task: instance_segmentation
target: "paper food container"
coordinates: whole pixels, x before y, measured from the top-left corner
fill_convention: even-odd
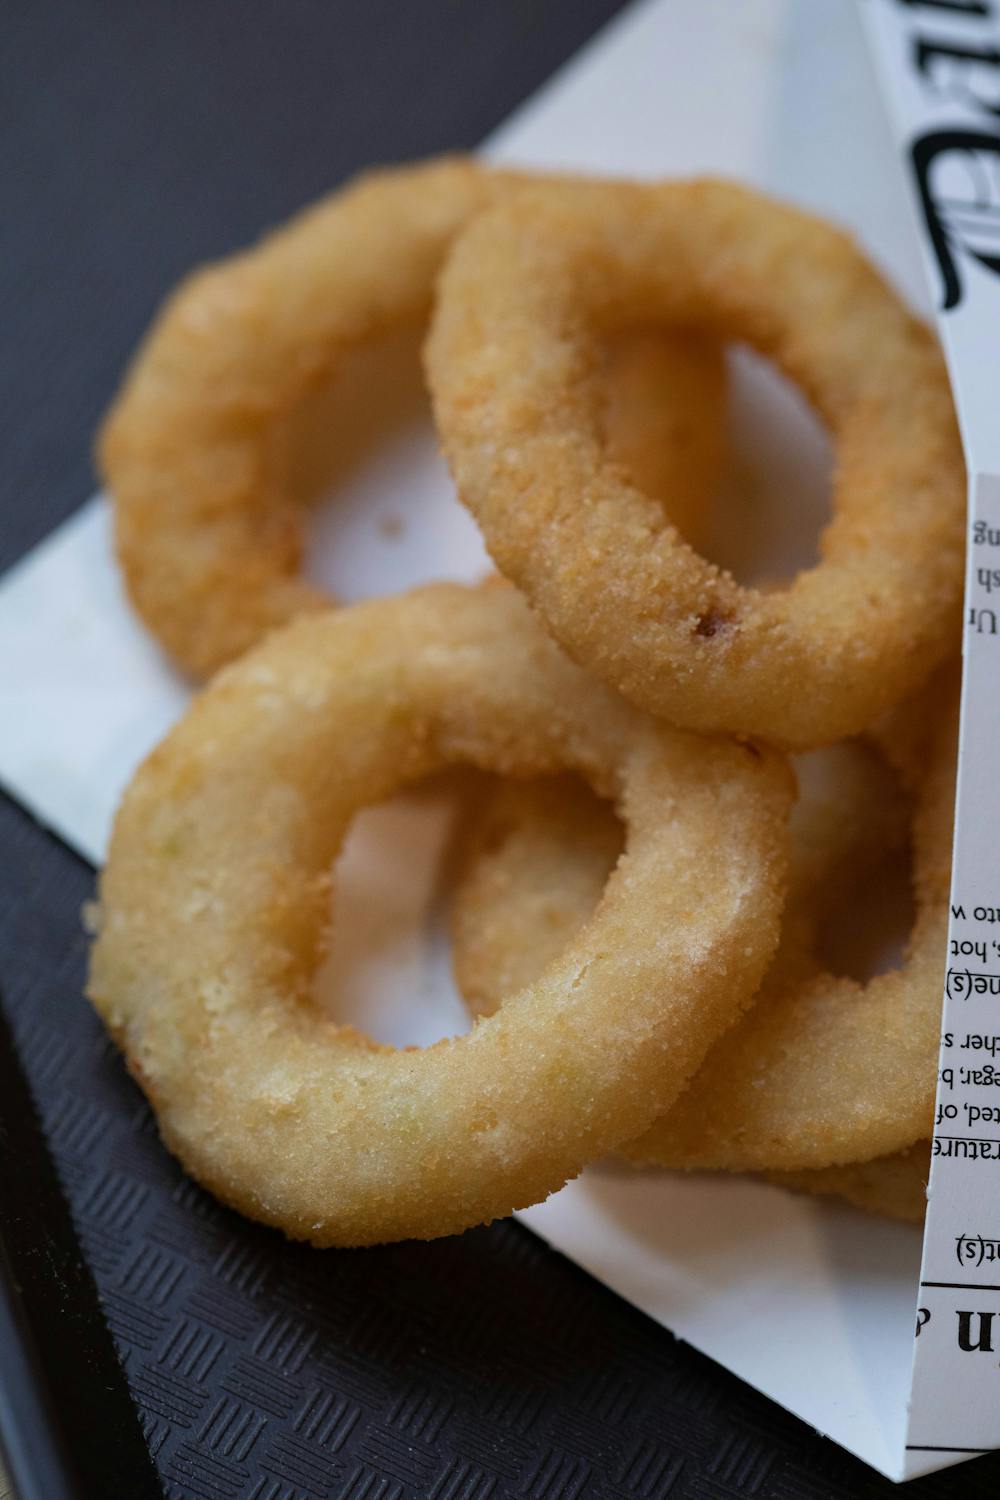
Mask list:
[[[644,0],[625,11],[484,145],[489,158],[520,165],[652,177],[720,173],[785,197],[847,226],[915,307],[929,317],[940,310],[958,392],[979,517],[1000,537],[1000,430],[995,407],[1000,243],[1000,148],[987,97],[989,5],[869,0],[863,15],[845,0]],[[1000,1445],[1000,1201],[991,1152],[956,1143],[1000,1131],[966,1129],[960,1118],[939,1144],[925,1245],[920,1231],[746,1179],[633,1173],[599,1166],[521,1217],[532,1229],[638,1307],[886,1475],[903,1480]],[[0,584],[0,655],[4,662],[0,780],[42,821],[98,866],[117,800],[134,767],[182,710],[187,695],[125,603],[110,549],[108,507],[95,497]],[[384,1041],[424,1043],[467,1026],[452,983],[434,879],[449,820],[448,798],[418,795],[361,815],[340,865],[331,1004]],[[346,600],[390,592],[433,578],[477,579],[489,566],[473,522],[455,500],[428,423],[394,436],[314,520],[309,568]],[[825,507],[830,453],[805,405],[755,359],[735,357],[730,419],[746,513],[776,492],[801,496],[800,525],[773,566],[808,564]],[[975,573],[987,564],[988,543],[970,549],[970,645],[961,782],[965,808],[956,872],[964,915],[952,936],[999,955],[1000,926],[973,914],[1000,903],[1000,889],[988,879],[1000,808],[990,776],[1000,729],[999,642]],[[947,1025],[956,1037],[998,1031],[989,1000],[955,981]],[[911,138],[930,129],[940,138],[917,187]],[[960,1115],[977,1088],[953,1083],[943,1098]],[[1000,956],[962,972],[1000,972]],[[872,62],[872,43],[886,71],[880,88]]]

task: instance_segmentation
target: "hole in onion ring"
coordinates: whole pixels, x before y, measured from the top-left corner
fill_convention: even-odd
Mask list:
[[[398,1047],[423,1046],[469,1031],[470,1019],[452,980],[448,934],[453,834],[475,777],[453,773],[433,778],[377,806],[365,809],[354,819],[334,869],[334,891],[329,952],[314,978],[317,1005],[339,1025],[350,1024],[377,1042]]]
[[[329,952],[313,980],[316,1003],[337,1024],[354,1026],[376,1042],[399,1047],[423,1047],[468,1031],[473,1021],[453,976],[450,934],[465,824],[474,804],[495,787],[494,777],[449,771],[360,813],[352,824],[335,867]],[[579,777],[568,774],[532,783],[532,793],[546,798],[549,782],[580,816],[580,837],[595,860],[580,862],[581,890],[548,889],[548,905],[543,921],[545,948],[520,949],[501,932],[496,933],[498,949],[483,955],[494,988],[499,967],[505,994],[516,993],[560,954],[580,923],[596,910],[608,873],[624,846],[624,827],[610,804],[597,796]],[[546,905],[546,871],[535,866],[520,893],[527,902]],[[507,835],[520,832],[497,821],[485,828],[481,848],[491,843],[499,855]]]
[[[409,325],[350,351],[338,362],[336,374],[320,383],[290,411],[272,436],[273,461],[294,497],[307,504],[323,498],[336,485],[344,483],[370,458],[381,443],[410,424],[429,418],[429,406],[418,357],[423,328]]]
[[[911,860],[908,851],[893,851],[860,871],[850,887],[831,906],[817,932],[816,949],[819,962],[835,976],[865,984],[879,975],[889,973],[901,966],[907,939],[915,922]]]
[[[466,815],[496,779],[472,772],[450,771],[357,813],[334,869],[329,954],[312,981],[317,1005],[338,1025],[352,1025],[374,1041],[396,1047],[425,1047],[470,1030],[473,1021],[453,977],[450,931]],[[574,891],[570,905],[556,892],[550,906],[542,968],[557,958],[577,930],[583,908],[590,916],[601,897],[609,868],[624,847],[624,826],[610,804],[593,793],[582,778],[568,775],[537,780],[538,796],[550,780],[570,796],[580,818],[580,839],[592,857],[579,868],[586,891]],[[526,952],[505,944],[504,991],[512,994],[534,979],[541,964],[537,946]],[[544,900],[544,870],[536,870],[523,891],[527,900]],[[502,826],[490,825],[483,837],[501,847],[505,840]],[[499,953],[489,955],[490,981],[495,987]]]
[[[798,388],[769,362],[744,345],[727,348],[724,414],[719,411],[719,393],[696,362],[689,380],[680,384],[667,368],[659,393],[651,383],[641,355],[663,336],[627,325],[605,336],[606,370],[611,372],[605,395],[604,437],[611,430],[645,430],[641,441],[646,453],[638,488],[656,499],[660,493],[671,494],[671,520],[689,543],[744,584],[768,587],[779,584],[819,561],[818,538],[832,514],[832,448],[827,431]],[[666,478],[656,489],[658,466],[651,439],[658,439],[686,471],[687,484],[680,488],[667,459]],[[695,634],[711,638],[730,620],[707,611],[697,623]],[[689,359],[697,360],[704,336],[672,328],[670,333],[680,349],[689,340]]]
[[[344,356],[335,378],[316,388],[280,426],[273,460],[295,495],[307,504],[305,564],[306,577],[346,602],[405,589],[432,577],[475,578],[490,566],[472,518],[457,502],[431,424],[428,399],[419,359],[423,325],[395,331]],[[401,532],[405,530],[408,546],[398,545]]]
[[[761,356],[741,345],[727,350],[728,398],[727,440],[722,475],[707,523],[703,554],[747,586],[777,585],[818,562],[818,538],[831,516],[832,449],[826,430],[797,388]]]

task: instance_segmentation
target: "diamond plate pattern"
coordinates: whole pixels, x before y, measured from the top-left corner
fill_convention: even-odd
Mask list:
[[[407,1500],[675,1500],[787,1500],[895,1493],[868,1470],[646,1320],[512,1223],[435,1244],[396,1246],[362,1252],[315,1252],[248,1223],[222,1208],[187,1179],[159,1144],[148,1111],[80,995],[84,946],[73,939],[73,963],[49,983],[43,977],[18,997],[12,1013],[45,1125],[163,1483],[170,1500]],[[911,1496],[992,1495],[1000,1465],[984,1462],[908,1487]],[[89,890],[89,874],[78,868],[71,890],[81,899]],[[21,838],[39,837],[15,814],[13,823]],[[61,1045],[48,1051],[39,1039],[55,1034]]]

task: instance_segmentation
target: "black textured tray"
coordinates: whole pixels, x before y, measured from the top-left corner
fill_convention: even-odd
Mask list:
[[[9,802],[0,801],[0,974],[15,1047],[0,1032],[0,1221],[9,1255],[0,1310],[0,1397],[10,1455],[31,1478],[22,1500],[144,1500],[151,1463],[170,1500],[359,1500],[625,1497],[788,1500],[891,1495],[895,1488],[655,1325],[512,1223],[446,1241],[361,1252],[310,1252],[227,1213],[185,1179],[160,1146],[147,1108],[81,996],[85,954],[78,909],[92,891],[92,872]],[[618,7],[614,0],[453,0],[199,4],[169,0],[71,0],[5,9],[1,73],[0,323],[5,331],[0,389],[4,460],[0,563],[9,565],[88,493],[90,434],[125,358],[163,290],[194,261],[241,243],[363,164],[476,143]],[[995,1495],[1000,1460],[986,1459],[908,1487],[910,1497]],[[35,1097],[40,1127],[21,1093],[23,1076]]]

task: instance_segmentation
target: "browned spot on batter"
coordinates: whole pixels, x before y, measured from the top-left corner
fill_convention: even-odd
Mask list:
[[[713,610],[709,610],[703,614],[699,615],[695,624],[694,633],[699,637],[709,638],[713,637],[729,626],[731,622],[728,617]]]

